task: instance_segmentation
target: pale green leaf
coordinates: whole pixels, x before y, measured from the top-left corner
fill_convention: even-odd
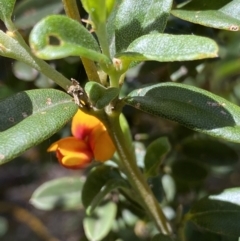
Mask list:
[[[37,188],[32,195],[30,202],[33,206],[39,209],[44,210],[48,210],[59,209],[68,210],[77,209],[82,207],[81,200],[81,190],[83,185],[83,181],[78,177],[63,177],[46,182]]]
[[[239,0],[235,0],[231,1],[227,0],[213,0],[209,1],[201,0],[196,1],[192,1],[188,4],[183,7],[183,8],[172,10],[172,14],[177,17],[187,21],[203,25],[209,27],[228,30],[233,31],[239,31],[240,27],[240,4]]]
[[[101,63],[110,64],[111,61],[104,55],[100,53],[100,49],[97,42],[89,31],[82,25],[80,23],[65,16],[59,15],[53,15],[43,19],[36,25],[34,27],[30,35],[30,45],[33,51],[37,57],[44,59],[57,59],[66,57],[71,56],[79,56],[87,58]]]
[[[50,89],[44,89],[40,90],[33,90],[21,92],[10,97],[0,102],[0,164],[9,161],[31,147],[37,145],[54,134],[60,129],[71,119],[78,109],[69,95],[61,91]]]
[[[127,65],[133,61],[142,61],[153,60],[161,62],[177,61],[181,61],[194,60],[208,58],[214,58],[218,56],[218,47],[216,43],[212,40],[208,38],[191,35],[181,35],[159,34],[150,34],[141,37],[132,42],[125,52],[120,53],[115,56],[120,59],[121,59],[123,63]]]
[[[85,217],[83,221],[83,225],[85,233],[89,241],[99,241],[101,240],[108,234],[112,227],[117,213],[117,206],[116,204],[112,202],[108,202],[108,203],[102,206],[98,207],[94,214],[93,215],[89,217]]]
[[[8,22],[11,18],[11,17],[14,7],[16,0],[0,0],[0,19],[5,22]]]

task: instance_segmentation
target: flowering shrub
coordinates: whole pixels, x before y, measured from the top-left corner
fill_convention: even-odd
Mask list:
[[[204,185],[209,173],[220,175],[224,172],[230,174],[238,158],[236,151],[240,146],[229,145],[223,141],[240,142],[240,109],[237,103],[239,96],[239,77],[235,77],[236,88],[231,80],[240,73],[239,54],[236,50],[239,45],[239,33],[234,41],[233,32],[240,32],[240,7],[239,0],[185,1],[177,6],[178,1],[168,0],[81,0],[81,11],[78,11],[76,0],[51,1],[19,0],[18,10],[23,17],[36,12],[41,5],[44,11],[38,11],[37,17],[45,15],[30,31],[17,31],[33,21],[13,21],[15,0],[0,0],[0,18],[7,30],[0,31],[0,55],[18,61],[15,66],[28,66],[38,71],[39,75],[46,82],[50,79],[64,90],[56,90],[50,85],[45,89],[36,79],[35,84],[38,88],[19,92],[0,101],[0,164],[6,163],[55,134],[72,118],[72,136],[64,138],[52,144],[47,151],[55,152],[61,165],[71,169],[85,168],[94,160],[102,163],[91,169],[84,179],[66,177],[45,183],[32,194],[31,203],[36,207],[46,210],[57,208],[76,210],[85,207],[86,213],[83,222],[85,234],[90,241],[109,240],[135,240],[137,235],[140,240],[166,241],[221,240],[236,241],[240,236],[239,222],[240,216],[239,187],[218,190],[218,194],[211,193]],[[180,133],[174,127],[166,134],[164,126],[159,133],[158,125],[143,124],[147,131],[151,126],[158,137],[145,148],[132,140],[130,128],[123,115],[125,105],[135,111],[140,111],[176,122],[199,134],[188,133],[185,129]],[[46,62],[65,58],[69,63],[76,60],[80,57],[86,72],[87,80],[71,81],[63,75]],[[153,61],[160,62],[157,78],[146,85],[131,77],[129,83],[124,80],[129,70],[144,61],[147,67]],[[234,94],[228,96],[235,104],[205,89],[208,86],[215,86],[215,90],[219,94],[219,86],[228,86]],[[183,31],[184,35],[175,34],[171,26],[188,26]],[[64,9],[66,14],[50,15],[57,3],[60,12]],[[226,40],[233,41],[233,47],[226,51],[224,44]],[[190,28],[193,24],[202,25],[197,27],[199,36],[194,34]],[[89,18],[82,21],[79,12],[86,12]],[[228,179],[235,182],[240,179],[233,175]],[[37,230],[46,239],[45,229]],[[21,36],[30,32],[28,45],[25,40],[27,36]],[[233,56],[237,58],[235,62],[226,62]],[[218,39],[211,38],[221,30]],[[144,121],[137,116],[134,123]],[[143,225],[147,231],[139,235]],[[103,163],[110,158],[115,163]],[[215,61],[202,60],[218,57]],[[208,74],[214,65],[216,71]],[[129,239],[129,226],[133,235]],[[13,212],[19,218],[19,212]],[[221,44],[221,52],[217,44]],[[151,66],[149,73],[153,74]]]

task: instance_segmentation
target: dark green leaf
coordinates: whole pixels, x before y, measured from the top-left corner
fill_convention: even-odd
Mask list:
[[[93,105],[94,106],[99,109],[101,109],[105,107],[114,99],[119,95],[119,88],[111,87],[110,88],[106,88],[102,85],[98,83],[93,81],[90,81],[86,83],[85,88],[86,93],[87,93],[90,100]]]
[[[74,209],[82,207],[81,200],[81,190],[83,185],[83,181],[78,177],[63,177],[46,182],[36,189],[32,195],[30,202],[33,206],[39,209],[43,210],[47,210],[60,209],[67,210]]]
[[[144,35],[148,34],[152,32],[163,32],[165,28],[169,15],[172,5],[172,0],[152,0],[154,1],[144,0],[141,1],[137,0],[123,0],[118,8],[118,9],[115,21],[116,48],[116,53],[126,50],[130,43],[136,39]]]
[[[54,134],[68,122],[77,111],[77,105],[75,105],[70,96],[63,92],[52,89],[43,89],[41,90],[33,90],[21,92],[6,99],[0,102],[0,157],[0,164],[4,163],[19,155],[29,148],[38,144]]]
[[[172,176],[178,181],[180,181],[189,184],[189,186],[194,185],[202,181],[207,176],[208,172],[204,166],[200,163],[193,160],[185,159],[183,160],[178,160],[174,162],[171,169],[172,169]]]
[[[65,16],[57,15],[54,15],[47,17],[35,25],[30,35],[30,45],[35,54],[40,58],[45,59],[56,59],[63,58],[69,56],[81,56],[101,63],[110,64],[110,60],[104,55],[100,53],[100,49],[97,42],[88,30],[82,25],[80,23]]]
[[[14,7],[16,0],[0,0],[0,19],[5,22],[9,22],[7,21],[10,20]]]
[[[148,34],[150,35],[145,35],[137,39],[131,43],[125,52],[120,53],[115,56],[120,59],[121,59],[123,63],[127,65],[133,61],[142,61],[153,60],[162,62],[177,61],[194,60],[206,58],[213,58],[217,57],[218,47],[216,43],[212,40],[208,38],[191,35],[181,35],[159,34]]]
[[[149,113],[175,121],[191,129],[217,137],[223,138],[223,139],[240,143],[239,133],[240,135],[240,108],[225,99],[204,90],[191,86],[175,83],[163,83],[139,89],[133,90],[125,100],[126,104],[130,105],[136,108]]]
[[[85,208],[90,210],[91,212],[96,206],[96,204],[100,203],[104,196],[102,195],[97,196],[102,188],[103,191],[105,189],[109,191],[109,192],[115,188],[113,187],[117,188],[120,186],[126,187],[125,183],[126,183],[122,177],[117,169],[109,166],[104,165],[96,167],[90,174],[89,174],[85,183],[83,187],[82,196],[82,201]],[[104,192],[105,195],[108,192]],[[105,187],[107,184],[107,188]]]
[[[174,239],[169,236],[162,234],[158,234],[154,236],[151,240],[152,241],[175,241],[175,239]]]
[[[184,154],[189,157],[198,161],[200,161],[210,165],[219,165],[224,166],[228,165],[229,166],[234,164],[239,161],[238,160],[238,156],[236,152],[230,147],[224,143],[217,140],[215,140],[208,138],[188,138],[181,143],[181,149]]]
[[[195,23],[214,28],[223,29],[233,31],[239,31],[240,25],[240,6],[238,0],[228,1],[230,0],[212,0],[210,1],[200,0],[197,1],[192,1],[180,9],[174,10],[173,9],[171,13],[175,16],[185,20],[191,22]]]
[[[145,167],[145,174],[147,177],[151,177],[156,176],[159,174],[159,165],[161,164],[162,160],[166,154],[170,151],[171,147],[167,137],[161,137],[152,142],[147,148],[147,151],[144,159]]]
[[[89,240],[90,241],[99,241],[103,239],[109,232],[113,226],[114,221],[117,213],[117,206],[114,202],[109,202],[103,206],[100,206],[91,217],[85,217],[83,221],[84,230],[86,235]]]
[[[240,189],[238,188],[225,189],[222,193],[216,195],[212,195],[197,202],[186,216],[186,220],[190,221],[194,223],[201,228],[218,234],[239,237],[240,235],[239,223],[240,215]]]
[[[43,18],[51,14],[56,13],[54,14],[60,13],[63,9],[63,5],[61,0],[50,0],[52,1],[46,0],[37,1],[35,0],[24,0],[17,4],[14,10],[14,19],[15,19],[14,23],[16,27],[21,29],[25,29],[29,28],[33,26],[39,21]]]

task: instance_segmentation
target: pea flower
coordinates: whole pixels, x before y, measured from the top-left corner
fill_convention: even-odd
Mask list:
[[[79,109],[73,118],[72,122],[71,131],[74,136],[64,138],[54,143],[49,147],[47,151],[51,152],[55,151],[58,160],[60,164],[67,168],[72,169],[80,169],[84,168],[91,163],[94,159],[97,161],[103,162],[111,158],[115,151],[115,147],[103,123],[99,121],[96,117],[86,114]]]

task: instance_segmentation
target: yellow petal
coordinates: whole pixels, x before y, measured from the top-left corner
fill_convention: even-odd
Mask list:
[[[80,169],[84,168],[91,163],[92,159],[92,158],[91,154],[90,156],[86,153],[73,153],[70,155],[64,156],[60,161],[59,159],[60,164],[61,164],[65,167],[71,169]]]
[[[93,157],[93,154],[91,149],[89,145],[82,140],[80,140],[74,137],[68,137],[60,140],[52,144],[48,149],[48,151],[56,151],[56,153],[58,160],[60,164],[67,168],[74,169],[78,169],[83,168],[92,161]]]
[[[101,123],[96,117],[86,114],[80,110],[78,110],[78,111],[73,118],[72,123],[71,131],[72,131],[73,136],[79,139],[84,139],[90,134],[93,129]]]

